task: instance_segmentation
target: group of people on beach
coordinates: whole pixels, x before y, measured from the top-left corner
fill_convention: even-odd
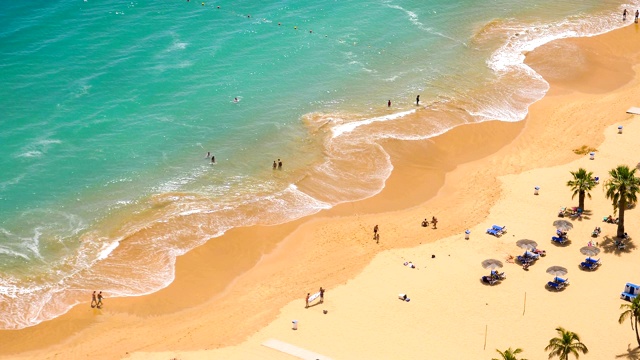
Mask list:
[[[102,291],[100,291],[96,296],[96,291],[93,291],[91,304],[91,308],[96,308],[101,309],[103,305],[103,301],[102,303],[103,298]]]
[[[437,227],[437,223],[438,221],[436,217],[434,216],[433,215],[431,222],[432,224],[434,229],[438,228]],[[429,221],[425,218],[422,223],[421,225],[424,227],[428,227],[429,223]]]
[[[419,106],[420,99],[420,95],[417,95],[416,98],[416,106]],[[391,107],[392,103],[390,99],[387,102],[387,106],[390,107]]]
[[[640,14],[640,10],[636,10],[635,15],[634,23],[638,23],[639,18]],[[628,13],[627,9],[624,9],[623,14],[623,21],[626,21],[626,18]]]
[[[319,292],[319,303],[322,304],[324,300],[324,297],[325,289],[322,288],[324,287],[320,287]],[[305,301],[305,308],[308,308],[309,306],[310,301],[313,301],[309,298],[311,298],[311,293],[307,293]]]

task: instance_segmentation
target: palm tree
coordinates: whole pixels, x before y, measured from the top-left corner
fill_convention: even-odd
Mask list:
[[[518,360],[515,355],[524,351],[523,350],[519,348],[513,350],[510,348],[503,352],[497,349],[495,350],[502,356],[502,360]],[[491,360],[500,360],[494,358]],[[519,359],[522,360],[527,360],[525,359]]]
[[[640,179],[634,176],[636,169],[630,170],[628,166],[624,165],[620,165],[615,169],[609,171],[611,178],[604,183],[604,187],[606,191],[606,197],[612,200],[613,203],[614,213],[619,209],[619,216],[617,232],[617,238],[623,238],[625,233],[624,228],[624,213],[628,204],[635,203],[637,200],[637,195],[640,190]]]
[[[548,345],[545,348],[545,352],[550,350],[549,359],[555,356],[559,357],[560,360],[568,360],[570,354],[574,355],[577,360],[579,357],[578,351],[584,354],[588,353],[587,347],[581,342],[578,334],[568,331],[561,327],[557,327],[556,330],[560,336],[550,340]]]
[[[584,168],[580,168],[575,172],[569,172],[573,175],[573,180],[568,181],[567,184],[573,191],[572,199],[574,199],[576,195],[579,195],[579,202],[578,207],[584,210],[585,195],[592,199],[589,191],[593,189],[596,185],[592,172],[587,172]]]
[[[619,309],[626,309],[620,316],[618,321],[621,325],[626,319],[630,317],[631,327],[633,330],[635,324],[635,329],[637,341],[640,347],[640,336],[638,328],[638,322],[640,318],[640,296],[634,298],[630,304],[622,304]]]

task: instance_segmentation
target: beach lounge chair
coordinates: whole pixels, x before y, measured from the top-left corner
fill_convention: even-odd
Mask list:
[[[563,284],[563,286],[569,285],[569,281],[567,277],[567,279],[564,279],[559,277],[555,277],[554,280],[556,283]]]
[[[563,245],[566,243],[566,239],[565,238],[553,236],[552,239],[552,241],[558,244]]]
[[[561,207],[558,212],[558,215],[557,216],[562,218],[566,216],[565,215],[567,208],[565,207]]]
[[[497,237],[499,237],[503,234],[501,232],[492,228],[488,229],[487,228],[487,233]]]
[[[539,259],[540,255],[537,254],[526,250],[523,255],[524,257],[529,258],[533,260],[535,260]]]
[[[490,276],[482,276],[482,282],[487,284],[492,285],[496,284],[499,281]]]
[[[621,293],[621,298],[627,301],[633,301],[633,300],[640,292],[640,286],[637,285],[632,283],[626,283],[625,287],[624,292]]]
[[[505,273],[504,272],[500,273],[494,270],[492,270],[491,273],[491,277],[497,280],[502,280],[506,279]]]
[[[600,264],[600,259],[594,259],[590,257],[589,257],[585,259],[585,262],[590,263],[592,263],[600,265],[601,263]]]
[[[581,262],[580,266],[582,269],[591,271],[596,269],[598,266],[598,264],[596,263],[587,262],[585,261],[586,262]]]
[[[507,232],[506,230],[506,226],[503,226],[493,225],[492,228],[493,229],[503,234]]]
[[[551,289],[555,290],[556,291],[561,290],[564,286],[564,284],[562,283],[558,283],[553,281],[549,281],[547,284],[547,286]]]

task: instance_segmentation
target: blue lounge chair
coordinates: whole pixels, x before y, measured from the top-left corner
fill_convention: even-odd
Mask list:
[[[557,291],[563,288],[564,285],[561,283],[557,283],[553,281],[549,281],[547,284],[548,287],[552,289]]]
[[[600,265],[600,259],[594,259],[589,257],[585,259],[585,262],[590,263],[596,264]]]
[[[506,233],[506,226],[503,226],[493,225],[492,228],[493,229],[502,233]]]
[[[640,286],[632,283],[626,283],[625,287],[624,292],[621,293],[621,298],[627,301],[633,301],[633,300],[640,292]]]
[[[487,233],[497,237],[499,237],[503,234],[501,232],[492,228],[488,229],[487,228]]]
[[[566,241],[566,239],[565,238],[553,236],[552,239],[552,241],[561,245],[564,245]]]
[[[559,283],[565,285],[569,285],[569,283],[568,279],[564,279],[559,277],[555,277],[554,281],[557,283]]]
[[[597,263],[583,262],[581,262],[580,267],[585,270],[590,270],[590,271],[594,270],[598,267]]]

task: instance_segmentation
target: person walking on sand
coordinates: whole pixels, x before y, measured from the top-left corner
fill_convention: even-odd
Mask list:
[[[319,302],[322,303],[323,303],[324,299],[324,293],[325,291],[321,286],[319,291],[320,295],[319,294],[320,299]]]
[[[635,14],[635,18],[634,22],[637,23],[638,23],[638,19],[640,15],[640,11],[638,10],[636,10]]]
[[[432,218],[433,229],[436,229],[437,227],[437,223],[438,221],[436,217],[434,215]]]
[[[306,303],[305,308],[308,308],[309,307],[309,303],[310,293],[307,293],[306,297],[305,302]]]
[[[97,296],[97,305],[96,305],[99,309],[101,308],[103,304],[102,299],[103,299],[102,292],[101,290]]]
[[[374,239],[378,238],[377,237],[377,234],[379,229],[378,225],[376,224],[373,229],[374,235]]]
[[[420,96],[421,95],[417,95],[416,100],[416,106],[419,106]]]
[[[95,308],[97,306],[96,291],[93,291],[91,304],[91,308]]]
[[[623,14],[623,21],[626,21],[626,17],[628,12],[627,13],[627,9],[624,9]]]
[[[391,100],[388,100],[388,107],[391,107]]]

